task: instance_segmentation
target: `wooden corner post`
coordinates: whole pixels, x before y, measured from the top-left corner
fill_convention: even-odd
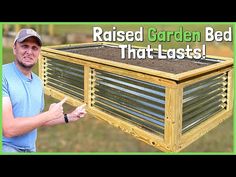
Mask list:
[[[179,148],[180,150],[179,144],[182,133],[182,112],[183,92],[183,87],[178,85],[174,86],[176,87],[166,87],[166,91],[165,114],[165,124],[164,141],[166,145],[167,150],[173,152],[177,152]]]

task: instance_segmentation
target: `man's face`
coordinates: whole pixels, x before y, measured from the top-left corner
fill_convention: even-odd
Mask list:
[[[19,64],[23,67],[27,69],[30,69],[37,63],[38,57],[40,53],[41,48],[38,44],[37,41],[38,40],[33,37],[30,37],[21,42],[22,43],[16,42],[13,48],[14,55],[16,56],[16,59],[18,63]]]

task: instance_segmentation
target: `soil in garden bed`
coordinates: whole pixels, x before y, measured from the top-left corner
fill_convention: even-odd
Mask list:
[[[152,55],[155,57],[152,59],[147,58],[145,59],[132,59],[134,58],[128,59],[129,58],[122,59],[121,56],[121,50],[120,48],[104,46],[100,46],[98,47],[83,47],[79,48],[79,47],[71,49],[65,49],[67,50],[61,49],[61,50],[73,53],[77,53],[80,54],[99,58],[127,64],[153,69],[157,70],[176,74],[188,71],[199,68],[216,63],[215,61],[209,61],[202,59],[198,60],[194,59],[158,59],[158,55]]]

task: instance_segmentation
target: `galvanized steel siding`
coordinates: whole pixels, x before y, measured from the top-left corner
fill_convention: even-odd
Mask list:
[[[209,118],[218,112],[223,110],[226,109],[227,102],[227,74],[222,74],[199,82],[184,88],[183,109],[183,120],[182,131],[183,133],[194,127],[203,121]]]
[[[76,99],[83,100],[84,98],[84,67],[81,65],[71,63],[63,61],[56,59],[52,59],[48,58],[46,68],[47,68],[46,75],[46,85],[54,88],[58,90],[66,93],[66,94],[76,98]]]
[[[155,132],[162,134],[164,133],[165,104],[165,87],[154,84],[150,82],[146,82],[128,77],[106,72],[99,70],[95,70],[95,91],[94,100],[92,100],[93,106],[101,109],[106,112],[124,119],[146,129],[150,131]]]

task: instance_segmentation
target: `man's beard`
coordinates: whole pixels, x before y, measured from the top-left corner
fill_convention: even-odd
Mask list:
[[[25,65],[22,61],[16,60],[19,65],[24,68],[28,70],[31,70],[35,64],[36,63],[29,65]]]

